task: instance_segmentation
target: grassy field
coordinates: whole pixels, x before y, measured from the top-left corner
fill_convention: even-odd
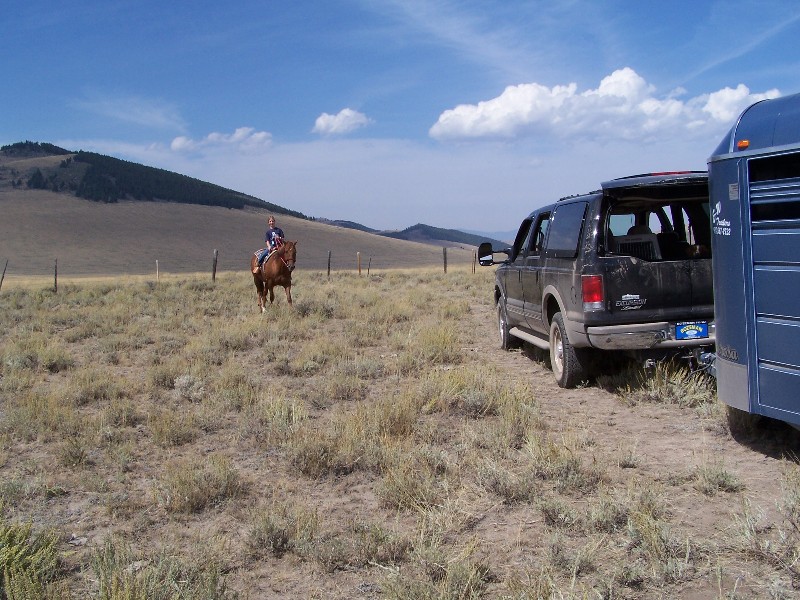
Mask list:
[[[800,580],[800,471],[791,457],[797,441],[784,429],[755,430],[745,443],[730,436],[730,422],[709,381],[663,365],[654,372],[611,373],[576,390],[561,390],[535,352],[498,350],[491,299],[492,271],[432,268],[371,273],[296,271],[293,309],[283,299],[259,316],[252,280],[246,273],[222,273],[213,284],[206,275],[120,282],[95,280],[61,284],[57,293],[33,280],[0,293],[0,597],[130,599],[227,598],[358,598],[417,599],[510,598],[795,598]]]
[[[248,272],[251,253],[263,246],[268,212],[253,209],[241,210],[171,203],[131,202],[103,204],[41,190],[0,191],[0,270],[8,259],[7,281],[35,277],[53,277],[56,260],[60,277],[117,275],[124,278],[145,275],[155,278],[157,262],[160,275],[198,273],[211,275],[214,251],[218,251],[218,272]],[[397,240],[301,219],[278,215],[278,222],[288,239],[298,241],[298,269],[327,270],[329,252],[332,270],[357,271],[359,253],[363,271],[438,266],[443,264],[443,248],[433,245]],[[452,247],[447,249],[449,266],[465,266],[472,263],[474,247]]]

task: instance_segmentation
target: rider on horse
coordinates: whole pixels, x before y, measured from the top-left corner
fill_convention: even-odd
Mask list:
[[[268,228],[265,234],[265,238],[266,252],[261,252],[257,253],[258,257],[258,268],[260,268],[265,259],[275,250],[283,244],[285,237],[283,230],[276,226],[276,221],[274,216],[270,215],[268,219]]]

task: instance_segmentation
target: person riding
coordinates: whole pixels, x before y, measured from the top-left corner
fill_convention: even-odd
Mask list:
[[[270,216],[268,220],[268,228],[265,234],[265,244],[271,254],[278,247],[283,244],[285,237],[283,230],[276,226],[276,221],[274,216]]]
[[[264,261],[279,247],[283,244],[285,237],[283,230],[279,227],[276,226],[276,220],[274,216],[270,215],[268,219],[268,228],[265,234],[265,240],[266,252],[260,253],[257,263],[257,268],[260,268]]]

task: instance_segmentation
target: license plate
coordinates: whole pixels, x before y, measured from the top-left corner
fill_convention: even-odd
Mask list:
[[[675,329],[676,335],[676,340],[686,340],[708,338],[708,323],[705,321],[694,321],[690,322],[684,322],[676,323]]]

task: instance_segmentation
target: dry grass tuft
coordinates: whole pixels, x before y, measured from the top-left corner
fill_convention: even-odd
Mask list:
[[[164,473],[157,482],[155,492],[156,499],[168,512],[183,513],[196,513],[225,501],[236,497],[244,491],[244,485],[238,472],[227,457],[219,455],[212,455],[204,459],[185,459],[173,461],[165,465]]]
[[[651,368],[632,366],[618,375],[598,377],[598,384],[621,395],[625,402],[631,406],[642,403],[674,404],[682,407],[693,408],[715,403],[716,399],[716,388],[714,380],[703,372],[692,372],[685,367],[669,362],[660,362]]]

